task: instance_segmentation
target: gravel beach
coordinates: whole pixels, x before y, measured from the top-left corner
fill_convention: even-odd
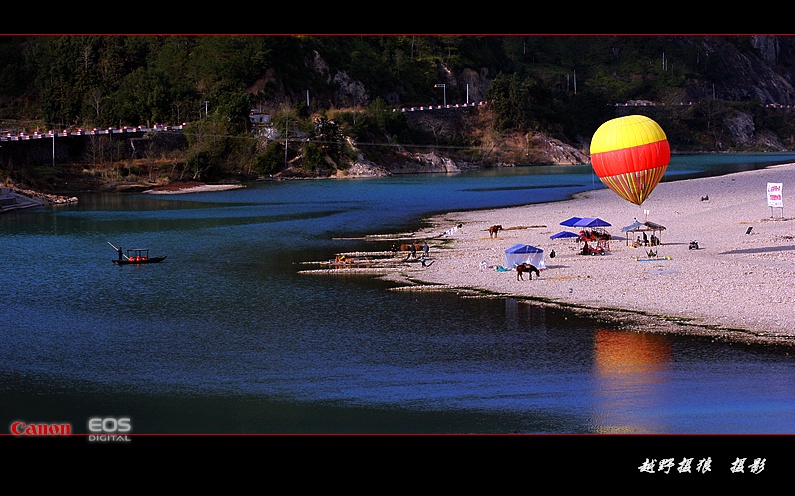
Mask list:
[[[608,189],[592,190],[565,201],[499,209],[450,213],[429,219],[431,227],[413,236],[429,241],[429,267],[414,263],[384,277],[406,283],[411,290],[448,289],[452,291],[475,290],[477,294],[500,297],[512,297],[544,305],[560,306],[622,324],[638,331],[706,335],[722,341],[795,346],[795,217],[788,217],[788,188],[795,188],[795,163],[721,176],[660,183],[641,206],[630,203]],[[572,217],[597,217],[611,223],[609,250],[604,256],[581,256],[582,243],[568,239],[550,240],[550,236],[563,230],[578,232],[580,228],[567,228],[559,223]],[[516,270],[502,272],[495,269],[505,264],[504,251],[519,242],[544,249],[546,267],[537,278],[518,280]],[[621,229],[636,220],[662,224],[659,247],[633,247]],[[768,182],[783,184],[784,208],[770,209],[766,198]],[[496,238],[489,235],[488,228],[493,225],[503,225]],[[648,255],[649,248],[657,249],[656,258]],[[699,249],[690,249],[690,241],[697,241]]]

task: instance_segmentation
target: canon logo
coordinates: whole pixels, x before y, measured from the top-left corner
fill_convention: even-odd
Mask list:
[[[43,423],[35,424],[28,424],[22,421],[16,421],[11,424],[10,427],[11,434],[19,436],[21,435],[38,436],[67,436],[72,434],[71,424],[66,423],[56,424],[47,424]]]

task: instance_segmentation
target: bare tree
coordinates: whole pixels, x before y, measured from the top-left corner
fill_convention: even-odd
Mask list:
[[[101,112],[102,107],[102,103],[105,98],[104,94],[101,89],[95,88],[89,93],[88,98],[90,99],[91,105],[95,111],[95,119],[99,120]]]
[[[90,45],[85,45],[82,50],[80,54],[80,59],[84,67],[84,70],[87,72],[90,65],[91,65],[91,61],[92,49]]]

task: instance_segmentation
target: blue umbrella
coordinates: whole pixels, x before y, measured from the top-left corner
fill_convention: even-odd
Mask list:
[[[567,231],[562,231],[560,232],[555,234],[549,237],[552,239],[571,238],[579,238],[579,235],[575,233]]]
[[[579,217],[572,217],[560,223],[560,225],[561,225],[569,227],[573,227],[576,223],[577,222],[581,220],[581,218]]]

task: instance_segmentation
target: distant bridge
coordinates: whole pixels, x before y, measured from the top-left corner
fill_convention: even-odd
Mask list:
[[[119,128],[90,129],[72,128],[59,131],[37,132],[28,133],[18,130],[0,133],[0,163],[11,166],[18,164],[34,165],[75,163],[85,159],[85,154],[91,152],[90,160],[116,161],[128,158],[132,159],[155,155],[178,146],[185,146],[184,124],[175,126],[158,124],[153,127],[140,126],[136,127],[126,126]]]
[[[93,128],[91,131],[80,128],[75,130],[67,129],[58,132],[51,130],[45,133],[37,131],[30,134],[23,132],[16,134],[11,132],[0,134],[0,141],[15,141],[37,139],[59,137],[99,135],[156,132],[182,130],[186,123],[177,126],[161,125],[158,124],[151,128],[144,126],[130,127],[132,126],[125,126],[121,128],[110,127],[106,129]]]
[[[663,103],[658,103],[645,100],[632,100],[622,103],[621,102],[613,104],[616,107],[650,107],[665,108],[667,104]],[[795,105],[785,105],[777,103],[764,104],[764,107],[778,109],[791,109],[795,108]],[[672,107],[693,106],[699,102],[687,101],[689,102],[681,102],[677,104],[669,104],[667,107]]]
[[[393,109],[393,112],[411,112],[416,111],[435,110],[450,109],[469,108],[482,106],[487,104],[486,100],[477,102],[459,104],[437,105],[433,105],[414,107],[407,107],[397,108]]]

